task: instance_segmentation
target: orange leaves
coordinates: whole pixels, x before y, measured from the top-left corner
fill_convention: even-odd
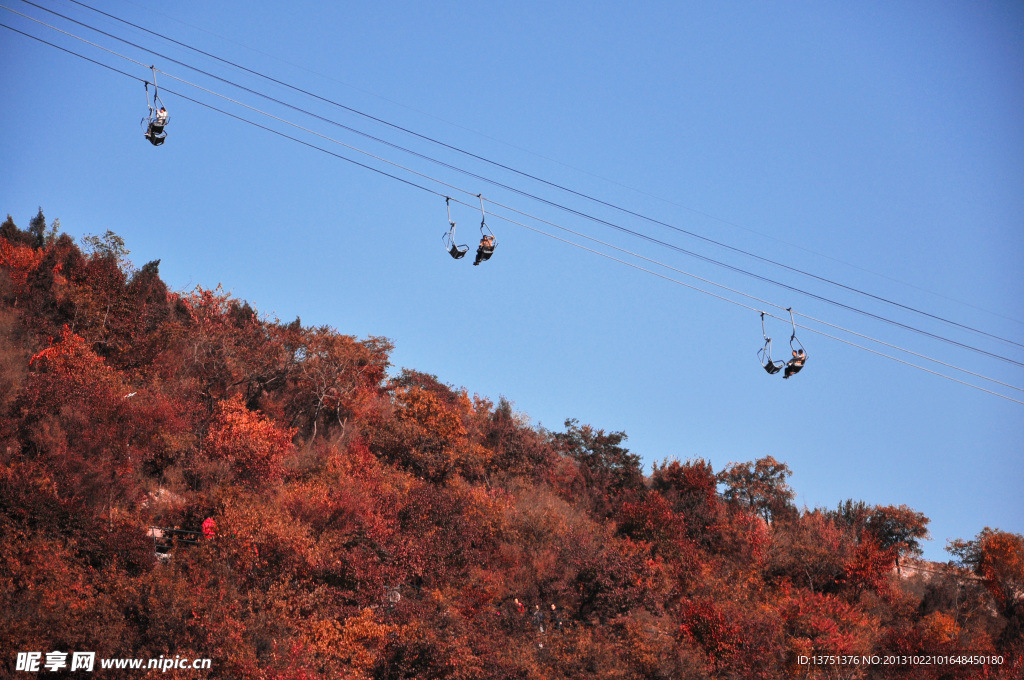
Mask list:
[[[433,391],[415,385],[395,388],[396,418],[401,430],[414,451],[407,453],[407,465],[430,479],[441,480],[457,470],[472,477],[481,474],[490,457],[490,452],[482,447],[467,440],[467,431],[463,423],[463,416],[468,414],[470,407],[468,399],[457,399],[452,403],[446,403]]]
[[[972,568],[975,573],[983,579],[986,586],[991,593],[1000,609],[1012,618],[1015,613],[1019,616],[1024,606],[1024,536],[986,527],[972,541],[956,540],[951,542],[947,550],[959,558],[961,565]]]
[[[856,589],[858,593],[865,588],[883,595],[890,595],[889,578],[896,552],[893,548],[883,549],[875,538],[869,534],[863,536],[857,546],[852,560],[846,567],[845,579],[848,584]]]
[[[799,591],[784,609],[789,634],[794,647],[802,651],[810,648],[811,654],[838,655],[861,655],[869,652],[874,630],[869,619],[857,608],[833,596]]]
[[[977,566],[977,571],[990,585],[990,589],[1001,605],[1005,606],[1015,600],[1024,600],[1024,536],[995,530],[982,538]]]
[[[389,638],[394,635],[394,626],[379,622],[370,608],[365,608],[356,616],[350,617],[340,624],[336,621],[319,619],[311,622],[307,634],[307,650],[325,663],[321,670],[329,673],[341,668],[345,668],[345,676],[354,680],[365,680],[372,677],[372,670],[382,653]]]
[[[460,415],[442,404],[436,395],[419,387],[396,390],[396,398],[402,408],[399,413],[400,418],[414,421],[427,431],[430,435],[439,439],[447,446],[453,446],[458,439],[466,435],[466,430],[462,423]]]
[[[939,645],[946,645],[955,642],[960,632],[960,627],[953,616],[941,611],[934,611],[923,618],[922,625],[925,639]]]
[[[28,275],[42,262],[44,251],[35,249],[23,244],[13,243],[0,237],[0,268],[5,269],[13,285],[16,294],[22,294],[26,291]]]
[[[228,461],[241,479],[251,484],[257,485],[280,478],[283,473],[281,460],[292,448],[291,438],[295,435],[293,430],[281,430],[270,420],[258,412],[248,411],[240,397],[235,396],[218,404],[216,412],[203,444],[203,448],[211,458]]]
[[[60,342],[41,351],[31,358],[29,366],[80,387],[90,382],[112,383],[112,369],[104,364],[102,360],[92,350],[88,342],[65,327],[61,331]]]
[[[193,291],[180,297],[181,302],[194,322],[202,324],[227,324],[231,299],[230,295],[223,293],[219,285],[214,291],[198,287]]]
[[[799,519],[776,529],[776,535],[771,547],[768,566],[772,576],[790,578],[793,583],[815,592],[835,593],[840,590],[847,565],[851,562],[855,546],[853,533],[840,527],[823,512],[817,510],[803,513]]]

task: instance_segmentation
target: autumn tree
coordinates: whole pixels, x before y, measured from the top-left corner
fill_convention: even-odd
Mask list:
[[[553,435],[553,441],[558,450],[579,463],[585,485],[585,492],[591,500],[594,510],[600,514],[609,514],[617,496],[625,491],[643,489],[643,477],[640,457],[619,445],[627,438],[624,432],[605,433],[604,429],[595,429],[588,425],[580,426],[578,420],[570,419],[565,422],[566,432]]]
[[[785,578],[810,592],[836,594],[841,590],[850,564],[854,560],[855,547],[852,532],[838,525],[823,512],[815,510],[803,513],[800,517],[777,528],[771,547],[767,571],[770,578],[775,579]]]
[[[487,418],[480,426],[482,443],[493,452],[492,471],[499,476],[521,476],[540,479],[561,469],[558,463],[560,459],[555,453],[554,447],[531,426],[526,418],[514,410],[512,403],[502,397],[492,411],[485,406],[478,411]],[[566,479],[559,480],[559,486],[571,486],[576,479],[575,468]]]
[[[923,513],[917,512],[905,505],[898,506],[877,506],[872,511],[866,522],[865,529],[872,534],[883,550],[892,550],[895,554],[896,564],[899,568],[899,556],[916,556],[921,555],[920,540],[928,537],[927,525],[930,521]]]
[[[374,337],[361,342],[353,337],[339,334],[331,328],[325,326],[302,331],[300,344],[294,349],[295,369],[289,372],[289,381],[292,387],[288,409],[293,423],[308,430],[314,438],[319,428],[326,423],[335,423],[342,431],[346,428],[348,416],[359,401],[378,390],[384,379],[392,344],[385,338]]]
[[[717,491],[717,478],[710,463],[701,458],[683,463],[673,460],[654,465],[650,479],[651,488],[662,496],[680,517],[686,528],[686,535],[693,541],[707,549],[712,549],[719,539],[720,507],[720,498]]]
[[[283,473],[281,462],[284,456],[288,454],[292,447],[291,438],[295,432],[281,429],[260,413],[248,410],[240,397],[237,395],[218,404],[216,412],[203,444],[203,448],[212,459],[227,461],[243,482],[258,485],[278,479]]]
[[[85,340],[65,327],[57,341],[30,359],[29,383],[13,406],[21,415],[19,428],[23,448],[40,461],[45,461],[61,493],[102,504],[109,510],[114,502],[130,494],[142,456],[132,451],[132,444],[136,442],[136,422],[131,415],[131,406],[124,397],[127,392],[121,377],[96,354]],[[98,421],[103,427],[93,427]]]
[[[1020,641],[1024,635],[1024,536],[986,527],[972,540],[957,539],[950,542],[946,549],[956,557],[959,565],[972,571],[981,578],[994,599],[1000,614],[1008,622],[1003,634],[1003,640],[1015,645],[1020,651],[1024,646]]]
[[[745,507],[762,516],[769,524],[777,520],[790,519],[797,514],[792,502],[795,494],[785,480],[792,474],[788,466],[769,456],[751,462],[731,464],[718,475],[718,482],[726,487],[722,495],[726,501]]]
[[[857,543],[856,565],[851,567],[851,579],[862,586],[869,586],[875,590],[884,589],[884,574],[894,563],[898,570],[900,557],[921,555],[919,540],[929,536],[926,527],[930,519],[906,506],[870,506],[861,501],[848,500],[839,504],[836,510],[824,513],[838,525],[847,528],[853,535]]]
[[[43,252],[27,244],[12,233],[10,237],[0,238],[0,271],[5,272],[5,277],[9,284],[9,289],[5,296],[16,296],[26,294],[29,275],[40,263],[43,257]],[[11,227],[16,230],[12,222]]]

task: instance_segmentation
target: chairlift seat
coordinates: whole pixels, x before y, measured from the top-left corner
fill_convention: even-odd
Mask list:
[[[142,117],[141,124],[145,138],[155,146],[163,144],[166,138],[165,127],[170,118],[165,119],[162,124],[158,124],[156,118],[152,116]]]
[[[771,357],[771,340],[766,338],[765,346],[758,350],[757,355],[762,366],[769,375],[773,375],[780,371],[786,366],[786,362],[779,360],[773,360]]]
[[[450,255],[455,259],[460,259],[464,257],[467,253],[469,249],[469,245],[463,245],[459,246],[454,244],[452,244],[449,250]]]

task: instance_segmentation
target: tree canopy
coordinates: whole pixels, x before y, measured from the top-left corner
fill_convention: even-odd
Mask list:
[[[171,292],[159,277],[159,261],[131,267],[125,242],[112,231],[78,245],[54,223],[48,232],[41,208],[24,231],[9,218],[0,227],[0,649],[95,651],[99,657],[211,658],[210,677],[241,679],[540,678],[1013,678],[1021,673],[1024,538],[991,528],[949,547],[957,563],[912,570],[929,520],[907,506],[872,506],[851,500],[832,510],[795,508],[788,465],[767,455],[717,471],[705,459],[665,460],[645,476],[640,456],[623,446],[627,435],[567,420],[561,433],[536,428],[505,399],[494,402],[412,369],[391,370],[392,341],[270,319],[218,289]],[[1003,654],[1006,665],[828,667],[800,663],[804,656],[897,654],[909,655]],[[167,678],[196,677],[174,668]]]

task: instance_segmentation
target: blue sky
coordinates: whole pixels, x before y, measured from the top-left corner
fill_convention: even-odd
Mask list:
[[[1024,10],[1019,3],[608,3],[343,3],[137,2],[94,0],[92,6],[381,119],[671,225],[1007,339],[1024,344]],[[800,336],[811,358],[793,381],[767,376],[756,364],[761,332],[758,314],[501,221],[488,219],[500,242],[494,259],[479,267],[447,257],[439,245],[447,224],[443,199],[165,94],[172,118],[165,146],[152,148],[137,125],[145,110],[142,84],[0,28],[0,209],[24,227],[39,206],[74,236],[113,230],[125,238],[137,265],[159,258],[162,277],[177,290],[220,285],[266,314],[395,340],[393,360],[495,400],[502,394],[542,426],[559,430],[567,417],[629,434],[629,445],[647,462],[703,456],[716,467],[770,454],[790,464],[799,505],[832,507],[849,497],[875,504],[908,504],[933,519],[925,556],[943,560],[946,539],[972,536],[985,526],[1024,533],[1024,407],[806,331]],[[610,229],[305,116],[87,30],[17,0],[5,5],[177,76],[466,190],[436,189],[472,203],[474,193],[749,294],[1006,383],[1024,386],[1022,367],[903,330]],[[38,0],[38,4],[366,133],[716,260],[1022,363],[1024,349],[843,290],[553,189],[244,73],[62,0]],[[147,70],[0,9],[0,21],[144,78]],[[256,120],[260,116],[158,74],[159,85]],[[479,210],[454,205],[460,243],[478,240]],[[259,122],[355,158],[359,154],[265,118]],[[769,319],[778,354],[787,349],[788,325]],[[931,365],[1019,400],[1024,393]],[[437,188],[374,160],[358,160]]]

